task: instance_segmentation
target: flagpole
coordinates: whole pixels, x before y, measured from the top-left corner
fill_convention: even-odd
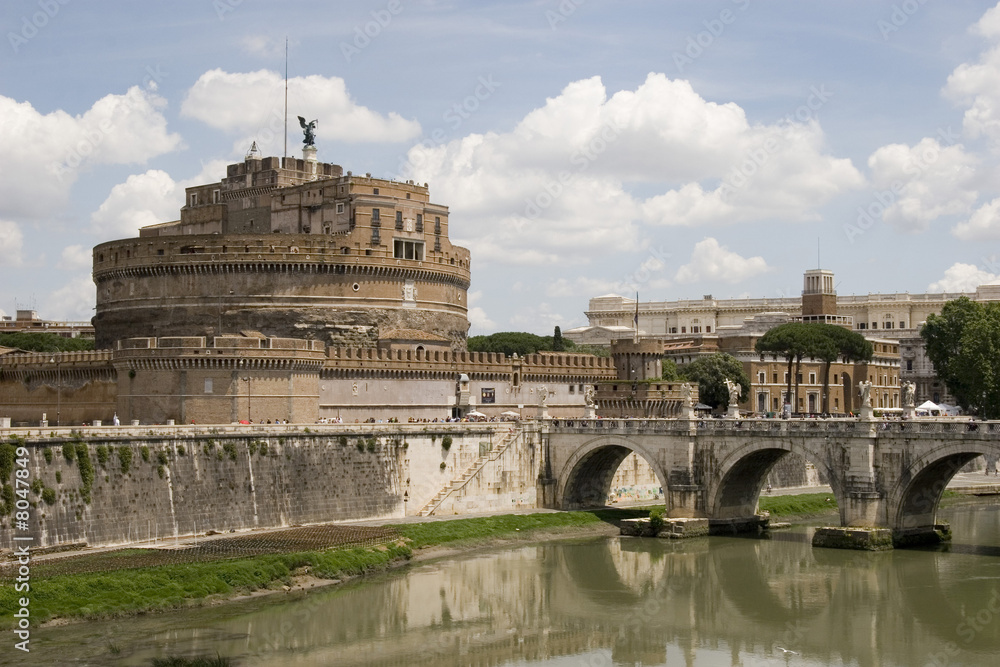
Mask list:
[[[636,293],[635,307],[634,324],[634,342],[637,343],[639,342],[639,296],[637,291]]]

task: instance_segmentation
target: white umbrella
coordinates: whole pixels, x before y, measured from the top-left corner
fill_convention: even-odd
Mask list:
[[[483,413],[476,411],[471,411],[467,413],[466,414],[467,417],[485,417],[487,416]]]
[[[514,418],[520,418],[520,413],[515,411],[506,411],[501,413],[501,416],[505,417]]]

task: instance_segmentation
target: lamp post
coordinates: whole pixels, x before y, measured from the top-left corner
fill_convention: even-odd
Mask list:
[[[50,358],[50,363],[55,363],[57,374],[57,402],[56,427],[61,426],[61,371],[60,362],[54,356]]]

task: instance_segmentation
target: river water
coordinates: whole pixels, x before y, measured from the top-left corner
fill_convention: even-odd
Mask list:
[[[756,666],[763,665],[871,665],[888,666],[1000,665],[1000,505],[984,505],[940,512],[953,525],[954,543],[946,550],[901,550],[877,554],[812,548],[810,527],[773,532],[769,539],[711,537],[687,541],[620,538],[562,540],[416,564],[398,571],[308,593],[271,596],[231,605],[132,619],[38,630],[32,636],[32,655],[8,664],[149,665],[153,656],[227,655],[242,666],[382,665],[386,666],[517,665],[569,666],[640,665]]]

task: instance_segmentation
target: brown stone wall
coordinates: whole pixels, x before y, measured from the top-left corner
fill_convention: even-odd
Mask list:
[[[13,354],[0,357],[0,417],[10,417],[14,425],[38,425],[44,413],[50,425],[78,425],[99,420],[111,422],[116,406],[116,375],[110,361],[112,355],[107,351],[92,352],[73,352],[42,354]]]

